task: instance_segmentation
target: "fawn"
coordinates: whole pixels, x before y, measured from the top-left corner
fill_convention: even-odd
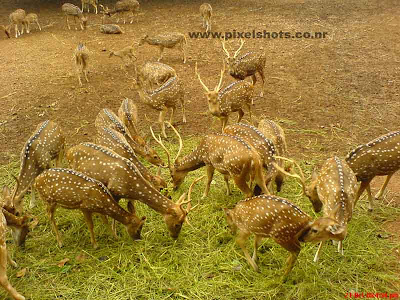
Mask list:
[[[206,32],[211,31],[211,25],[212,9],[211,5],[207,3],[203,3],[200,7],[200,14],[202,18],[203,22],[203,28],[206,28]]]

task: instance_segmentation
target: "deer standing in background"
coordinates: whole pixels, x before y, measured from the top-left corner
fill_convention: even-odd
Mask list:
[[[26,29],[26,32],[29,33],[30,31],[30,24],[34,23],[34,21],[37,25],[40,31],[42,30],[40,25],[38,21],[38,15],[34,13],[31,13],[27,14],[24,20],[24,24]]]
[[[225,46],[224,40],[221,40],[222,46],[225,53],[227,55],[226,62],[229,68],[229,74],[234,78],[238,80],[243,80],[251,75],[253,85],[255,85],[257,80],[256,77],[256,73],[260,74],[262,81],[262,91],[260,95],[262,98],[263,96],[265,79],[264,75],[264,71],[266,60],[265,54],[261,53],[249,52],[239,57],[238,55],[245,42],[241,38],[241,43],[239,48],[235,53],[233,57],[231,57]]]
[[[150,37],[146,34],[143,38],[141,38],[139,42],[139,46],[140,46],[146,43],[150,45],[158,47],[160,51],[160,56],[158,61],[162,60],[163,56],[163,52],[164,48],[170,48],[179,47],[179,48],[183,54],[183,63],[186,63],[186,53],[185,49],[187,45],[187,40],[184,34],[175,32],[169,33],[161,34]]]
[[[15,26],[15,36],[16,38],[22,34],[23,33],[24,25],[24,21],[26,16],[26,12],[22,9],[17,9],[9,15],[10,27],[13,25]],[[21,25],[21,31],[19,31],[18,26],[19,25]]]
[[[90,53],[87,47],[82,44],[79,44],[77,48],[75,49],[73,57],[74,58],[77,70],[77,75],[80,86],[82,86],[81,75],[82,73],[87,81],[85,82],[89,82],[87,75],[88,71],[87,70],[89,57],[89,53]]]
[[[117,199],[124,198],[141,201],[162,215],[172,238],[176,239],[180,233],[182,225],[191,208],[190,189],[189,194],[188,201],[185,201],[186,193],[181,196],[177,203],[173,202],[159,192],[146,180],[143,177],[134,164],[128,160],[116,154],[105,148],[90,143],[86,143],[73,147],[68,151],[67,156],[71,166],[76,169],[89,174],[108,185],[108,187]],[[183,207],[184,203],[189,205],[187,211]]]
[[[202,197],[207,197],[210,187],[214,172],[216,170],[223,174],[227,189],[227,196],[231,193],[229,185],[229,178],[232,177],[235,183],[242,192],[247,196],[251,196],[252,192],[246,182],[255,179],[256,183],[261,187],[264,193],[269,194],[268,190],[265,183],[265,179],[262,170],[262,161],[256,150],[248,145],[245,141],[240,138],[223,134],[208,134],[202,139],[196,149],[178,161],[183,145],[182,139],[174,127],[170,125],[178,137],[180,146],[176,157],[171,164],[170,154],[168,150],[162,142],[160,136],[157,140],[151,128],[153,137],[166,152],[168,159],[168,166],[173,182],[174,189],[178,188],[188,173],[206,165],[208,179],[206,188]]]
[[[19,175],[16,179],[16,185],[11,193],[7,187],[3,188],[8,191],[5,197],[5,201],[12,203],[16,210],[16,214],[21,214],[23,210],[23,198],[28,189],[32,185],[35,178],[42,172],[49,167],[52,160],[57,159],[56,165],[60,165],[63,154],[65,145],[65,139],[59,126],[59,125],[52,121],[47,120],[39,124],[33,134],[24,145],[21,154],[21,162]],[[35,201],[34,192],[32,188],[30,208],[35,207]]]
[[[177,77],[172,77],[167,81],[160,87],[154,90],[149,93],[145,91],[143,86],[141,84],[139,80],[136,85],[141,100],[148,106],[160,112],[159,119],[162,134],[166,139],[167,137],[165,130],[165,125],[164,120],[169,108],[173,109],[172,110],[169,123],[173,124],[173,119],[178,102],[181,103],[183,119],[183,123],[186,123],[185,108],[185,104],[184,100],[185,94],[183,84],[181,80]]]
[[[272,142],[275,148],[276,155],[284,157],[288,156],[287,155],[287,146],[286,141],[285,134],[282,128],[278,124],[271,120],[264,118],[262,118],[258,125],[259,131],[268,139]],[[275,181],[277,192],[280,192],[284,179],[284,174],[278,170],[271,179]],[[282,168],[285,168],[284,160],[280,159],[276,159],[276,163]]]
[[[175,70],[171,67],[165,64],[158,62],[147,62],[143,65],[138,67],[136,71],[137,76],[136,80],[141,83],[139,84],[144,87],[149,86],[152,91],[162,85],[168,80],[173,77],[177,76]]]
[[[261,195],[240,201],[233,209],[224,209],[228,224],[233,234],[236,234],[236,242],[244,252],[246,259],[250,265],[255,271],[259,270],[256,263],[257,259],[257,250],[260,245],[263,238],[268,237],[272,238],[278,244],[291,253],[286,263],[286,267],[284,270],[283,279],[285,279],[292,269],[296,261],[301,248],[300,243],[304,234],[310,229],[311,218],[299,208],[285,199],[276,196],[266,195]],[[255,235],[253,257],[250,256],[246,248],[246,241],[253,232]]]
[[[98,12],[98,7],[97,9],[98,1],[99,0],[81,0],[82,6],[82,11],[83,13],[86,6],[88,14],[89,12],[90,5],[92,5],[93,6],[95,10],[95,14],[99,13]]]
[[[69,26],[68,16],[73,16],[75,24],[76,24],[76,19],[78,18],[80,22],[80,26],[82,30],[86,29],[88,18],[83,15],[83,11],[77,6],[74,5],[70,3],[66,3],[62,5],[62,11],[64,12],[66,19],[66,23],[68,27],[69,31],[70,29],[70,24]],[[77,26],[76,29],[77,31]]]
[[[141,156],[151,163],[155,165],[160,166],[164,165],[164,163],[155,151],[150,147],[149,147],[141,136],[137,135],[132,136],[129,131],[127,127],[123,123],[118,116],[108,109],[103,109],[97,116],[95,121],[95,125],[98,131],[102,131],[102,127],[108,127],[122,133],[128,143],[132,148],[134,152]]]
[[[203,3],[200,7],[200,14],[202,18],[203,22],[203,28],[206,28],[206,32],[211,31],[211,25],[212,9],[211,5],[207,3]]]
[[[105,7],[101,5],[100,6],[103,10],[103,23],[106,15],[110,17],[115,16],[113,15],[118,14],[117,24],[119,21],[119,17],[122,13],[124,21],[124,25],[126,23],[125,14],[126,13],[131,13],[131,19],[130,23],[133,23],[133,19],[134,15],[135,12],[139,11],[140,7],[139,1],[135,0],[121,0],[116,2],[114,9],[110,10],[107,6]]]
[[[375,176],[383,176],[387,175],[385,182],[379,191],[374,197],[378,199],[382,196],[393,174],[400,169],[400,153],[399,149],[400,141],[400,131],[394,131],[379,137],[365,144],[359,146],[348,154],[346,158],[346,161],[355,174],[357,178],[361,183],[354,201],[354,206],[365,189],[367,190],[369,202],[369,210],[372,211],[373,199],[370,187],[370,183]]]
[[[60,248],[63,246],[54,217],[55,211],[58,205],[67,209],[80,209],[83,214],[90,233],[92,246],[97,249],[97,243],[94,235],[93,226],[92,214],[97,213],[111,217],[116,220],[125,225],[128,233],[134,240],[140,238],[140,233],[144,220],[138,223],[136,215],[134,213],[134,208],[132,204],[128,202],[128,207],[129,213],[120,207],[104,184],[84,174],[74,170],[56,168],[46,170],[37,177],[35,183],[35,187],[38,191],[42,199],[47,204],[47,211],[51,225],[55,233],[58,244]]]
[[[238,112],[238,124],[244,115],[243,107],[246,106],[249,111],[250,121],[251,123],[251,106],[254,88],[254,85],[245,81],[237,81],[229,85],[225,89],[221,90],[222,81],[225,70],[225,64],[221,72],[219,84],[213,90],[209,90],[207,86],[202,81],[198,72],[196,62],[195,72],[199,80],[205,91],[205,94],[207,98],[209,110],[212,115],[220,119],[222,126],[222,131],[223,131],[228,122],[229,115],[233,112]]]

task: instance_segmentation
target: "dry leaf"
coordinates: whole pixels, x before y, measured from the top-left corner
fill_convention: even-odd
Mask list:
[[[76,255],[76,260],[81,263],[82,262],[87,259],[87,257],[84,252],[81,252],[77,257]]]
[[[62,260],[57,264],[61,269],[70,259],[68,258],[66,258]]]
[[[22,269],[16,273],[16,277],[19,278],[21,278],[25,276],[27,271],[27,268],[24,268]]]

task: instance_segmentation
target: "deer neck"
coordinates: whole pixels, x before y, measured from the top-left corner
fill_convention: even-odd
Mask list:
[[[204,166],[205,164],[204,159],[204,155],[201,146],[200,146],[189,154],[184,157],[175,164],[175,170],[178,172],[187,172],[195,170]]]

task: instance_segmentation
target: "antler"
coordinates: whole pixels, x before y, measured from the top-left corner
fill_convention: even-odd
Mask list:
[[[298,164],[298,163],[293,160],[284,157],[278,156],[274,156],[274,158],[279,159],[285,160],[290,162],[294,164],[299,170],[300,171],[300,175],[296,174],[292,174],[286,171],[275,163],[273,163],[273,165],[277,170],[286,175],[299,179],[302,186],[302,190],[304,195],[306,195],[306,187],[304,175],[301,168]]]
[[[210,90],[208,88],[203,82],[200,77],[200,73],[199,75],[197,67],[197,63],[196,61],[195,68],[195,73],[197,76],[200,82],[204,89],[208,92],[210,92]]]
[[[230,58],[230,54],[229,53],[225,47],[225,43],[224,39],[222,39],[220,40],[224,51],[226,54],[228,58]]]
[[[225,65],[224,61],[222,61],[223,65],[223,69],[221,71],[220,79],[219,84],[215,87],[214,91],[217,92],[220,90],[222,83],[223,80],[223,76],[225,72]]]
[[[7,203],[7,205],[14,205],[14,201],[17,191],[19,187],[20,183],[19,179],[14,175],[12,173],[12,177],[16,180],[16,185],[12,194],[11,200],[10,198],[11,203]]]
[[[240,40],[241,43],[239,48],[238,49],[235,53],[233,57],[234,58],[236,58],[244,44],[244,40],[242,39],[241,39]]]
[[[183,146],[183,142],[181,137],[179,133],[175,128],[170,122],[166,122],[166,124],[170,126],[173,130],[177,136],[179,140],[179,148],[178,153],[174,160],[174,165],[175,163],[179,157],[181,153]]]
[[[170,157],[170,153],[163,143],[162,142],[160,135],[158,136],[158,140],[156,137],[153,131],[151,126],[150,125],[150,130],[153,137],[158,144],[163,148],[167,155],[168,163],[168,168],[171,170],[173,166],[171,164]]]

